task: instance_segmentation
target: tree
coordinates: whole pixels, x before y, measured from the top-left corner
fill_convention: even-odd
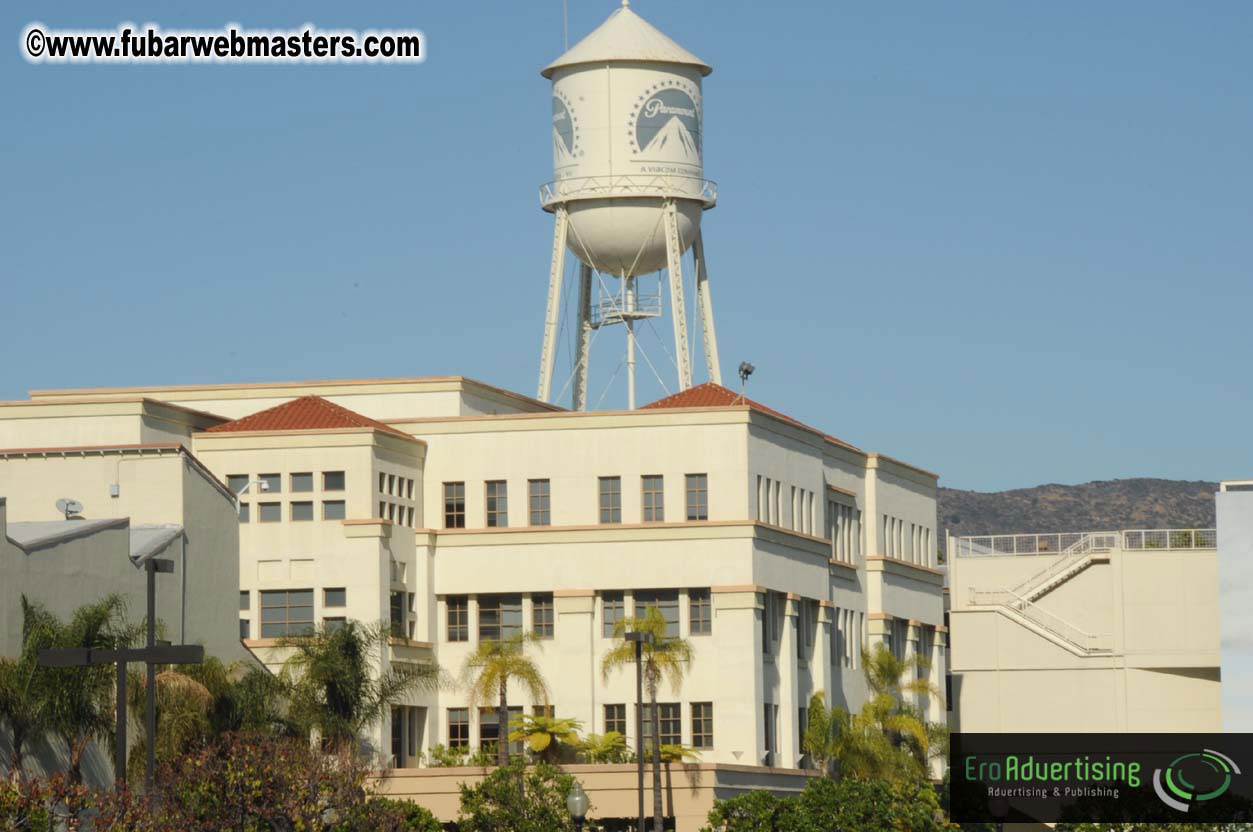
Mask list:
[[[642,657],[644,685],[649,695],[652,737],[660,738],[660,731],[657,695],[663,677],[669,682],[673,690],[678,693],[686,669],[692,661],[693,650],[689,642],[681,638],[667,635],[667,622],[656,607],[648,607],[644,616],[622,619],[615,624],[613,635],[617,641],[602,660],[602,676],[606,682],[614,670],[633,666],[635,661],[635,644],[625,640],[625,634],[634,630],[653,637],[642,644]],[[659,743],[653,742],[652,763],[654,806],[654,832],[663,832],[662,778]]]
[[[40,689],[46,698],[47,727],[65,743],[68,751],[68,773],[71,783],[82,783],[81,765],[84,753],[93,740],[107,740],[113,735],[115,720],[113,709],[115,668],[111,665],[93,665],[84,667],[42,668]],[[143,626],[127,625],[125,618],[126,605],[122,596],[114,594],[79,607],[65,624],[37,604],[30,604],[23,599],[24,615],[29,614],[42,634],[39,640],[54,648],[123,649],[137,640]]]
[[[508,737],[508,684],[511,679],[520,683],[527,691],[533,702],[548,703],[548,688],[537,665],[525,652],[526,645],[540,643],[535,633],[527,632],[500,639],[480,640],[478,646],[466,659],[461,672],[461,684],[469,689],[471,708],[496,699],[498,727],[497,754],[499,766],[504,767],[509,763]]]
[[[950,827],[943,821],[934,791],[924,779],[908,782],[868,781],[848,779],[837,781],[826,778],[816,778],[809,781],[799,796],[781,798],[765,791],[751,792],[716,804],[710,812],[703,832],[858,832],[933,832]]]
[[[566,799],[575,779],[555,767],[542,762],[530,768],[520,759],[502,767],[496,768],[475,786],[460,784],[460,809],[457,827],[461,832],[573,832],[574,827],[566,806]]]
[[[541,760],[548,763],[556,763],[560,757],[561,747],[576,747],[579,743],[578,730],[581,726],[581,722],[575,719],[559,718],[543,715],[524,715],[510,722],[511,731],[508,738],[512,742],[522,742]]]
[[[814,693],[809,700],[804,734],[801,739],[802,751],[809,755],[814,768],[829,774],[829,767],[836,750],[832,710],[826,707],[824,692],[819,691]]]
[[[8,727],[12,740],[12,752],[10,760],[10,775],[15,780],[22,778],[25,744],[43,734],[48,721],[48,700],[41,687],[43,680],[38,663],[38,650],[51,646],[53,635],[46,612],[39,607],[30,604],[24,595],[21,600],[23,616],[23,640],[20,655],[15,659],[0,658],[0,726]]]
[[[342,751],[354,745],[367,726],[378,721],[392,704],[414,691],[438,687],[441,673],[435,664],[394,664],[385,672],[380,671],[381,657],[389,642],[390,628],[385,621],[371,626],[350,619],[337,628],[322,627],[303,635],[282,637],[278,645],[295,650],[284,664],[279,678],[289,694],[289,717],[305,736],[315,732],[331,750]]]
[[[610,731],[604,734],[588,734],[581,740],[579,749],[587,763],[621,763],[630,761],[631,753],[626,744],[625,738],[620,732]]]

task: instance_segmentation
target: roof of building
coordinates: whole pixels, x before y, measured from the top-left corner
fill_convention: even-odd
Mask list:
[[[355,429],[372,429],[412,440],[413,436],[318,396],[301,397],[238,419],[208,428],[205,432],[255,432],[278,431]]]
[[[540,72],[545,77],[550,77],[559,67],[616,60],[621,61],[629,60],[697,66],[703,76],[713,71],[710,66],[661,32],[637,14],[625,3],[611,13],[607,20]]]
[[[6,536],[26,552],[50,547],[77,538],[93,534],[99,531],[112,528],[125,528],[129,522],[128,518],[105,518],[103,519],[75,519],[67,520],[11,522],[7,524],[5,531]]]
[[[645,405],[643,409],[666,408],[710,408],[744,406],[821,436],[825,439],[844,448],[862,452],[855,446],[821,431],[727,388],[712,382],[707,382]]]
[[[137,564],[159,554],[183,534],[183,526],[176,524],[160,524],[158,525],[148,525],[132,526],[130,530],[130,559]]]

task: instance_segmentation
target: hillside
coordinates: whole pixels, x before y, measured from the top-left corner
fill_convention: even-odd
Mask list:
[[[1217,483],[1140,478],[1092,482],[1079,485],[1050,484],[1029,488],[987,493],[940,488],[938,496],[939,535],[942,548],[946,528],[953,536],[1004,533],[1034,533],[1129,529],[1188,528],[1212,528],[1215,523],[1214,495]]]

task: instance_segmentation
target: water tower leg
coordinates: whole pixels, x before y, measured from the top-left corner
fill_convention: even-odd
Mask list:
[[[670,294],[675,341],[675,348],[680,390],[689,389],[692,385],[692,375],[686,317],[681,261],[682,248],[679,236],[677,209],[674,200],[667,200],[664,209]]]
[[[578,303],[578,338],[576,350],[576,361],[573,394],[573,408],[578,411],[585,411],[587,407],[587,388],[591,331],[590,309],[591,305],[592,275],[592,268],[585,264],[580,264],[580,273]]]
[[[703,236],[699,231],[693,243],[693,250],[696,267],[697,301],[702,322],[703,344],[709,382],[722,385],[717,342],[707,270],[705,254],[703,248]]]
[[[628,375],[628,409],[632,410],[636,409],[635,360],[635,347],[634,320],[633,314],[627,317],[625,321],[627,333],[627,354],[626,359]],[[628,313],[634,313],[636,306],[636,291],[635,278],[623,275],[622,280],[625,307]]]
[[[552,374],[556,347],[557,330],[560,310],[560,298],[564,269],[564,265],[568,228],[568,215],[564,205],[558,205],[556,209],[554,243],[550,274],[550,278],[537,396],[540,401],[548,402],[550,398]]]

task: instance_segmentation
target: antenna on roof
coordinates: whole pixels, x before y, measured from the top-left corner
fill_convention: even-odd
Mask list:
[[[568,0],[563,0],[563,50],[568,51],[569,47],[568,40]]]
[[[77,519],[84,509],[83,504],[79,501],[68,498],[61,498],[56,501],[55,506],[57,510],[63,513],[66,520]]]
[[[741,387],[739,399],[739,404],[743,404],[745,396],[745,388],[747,380],[755,370],[755,366],[747,361],[742,361],[739,366],[738,371],[741,383]]]

